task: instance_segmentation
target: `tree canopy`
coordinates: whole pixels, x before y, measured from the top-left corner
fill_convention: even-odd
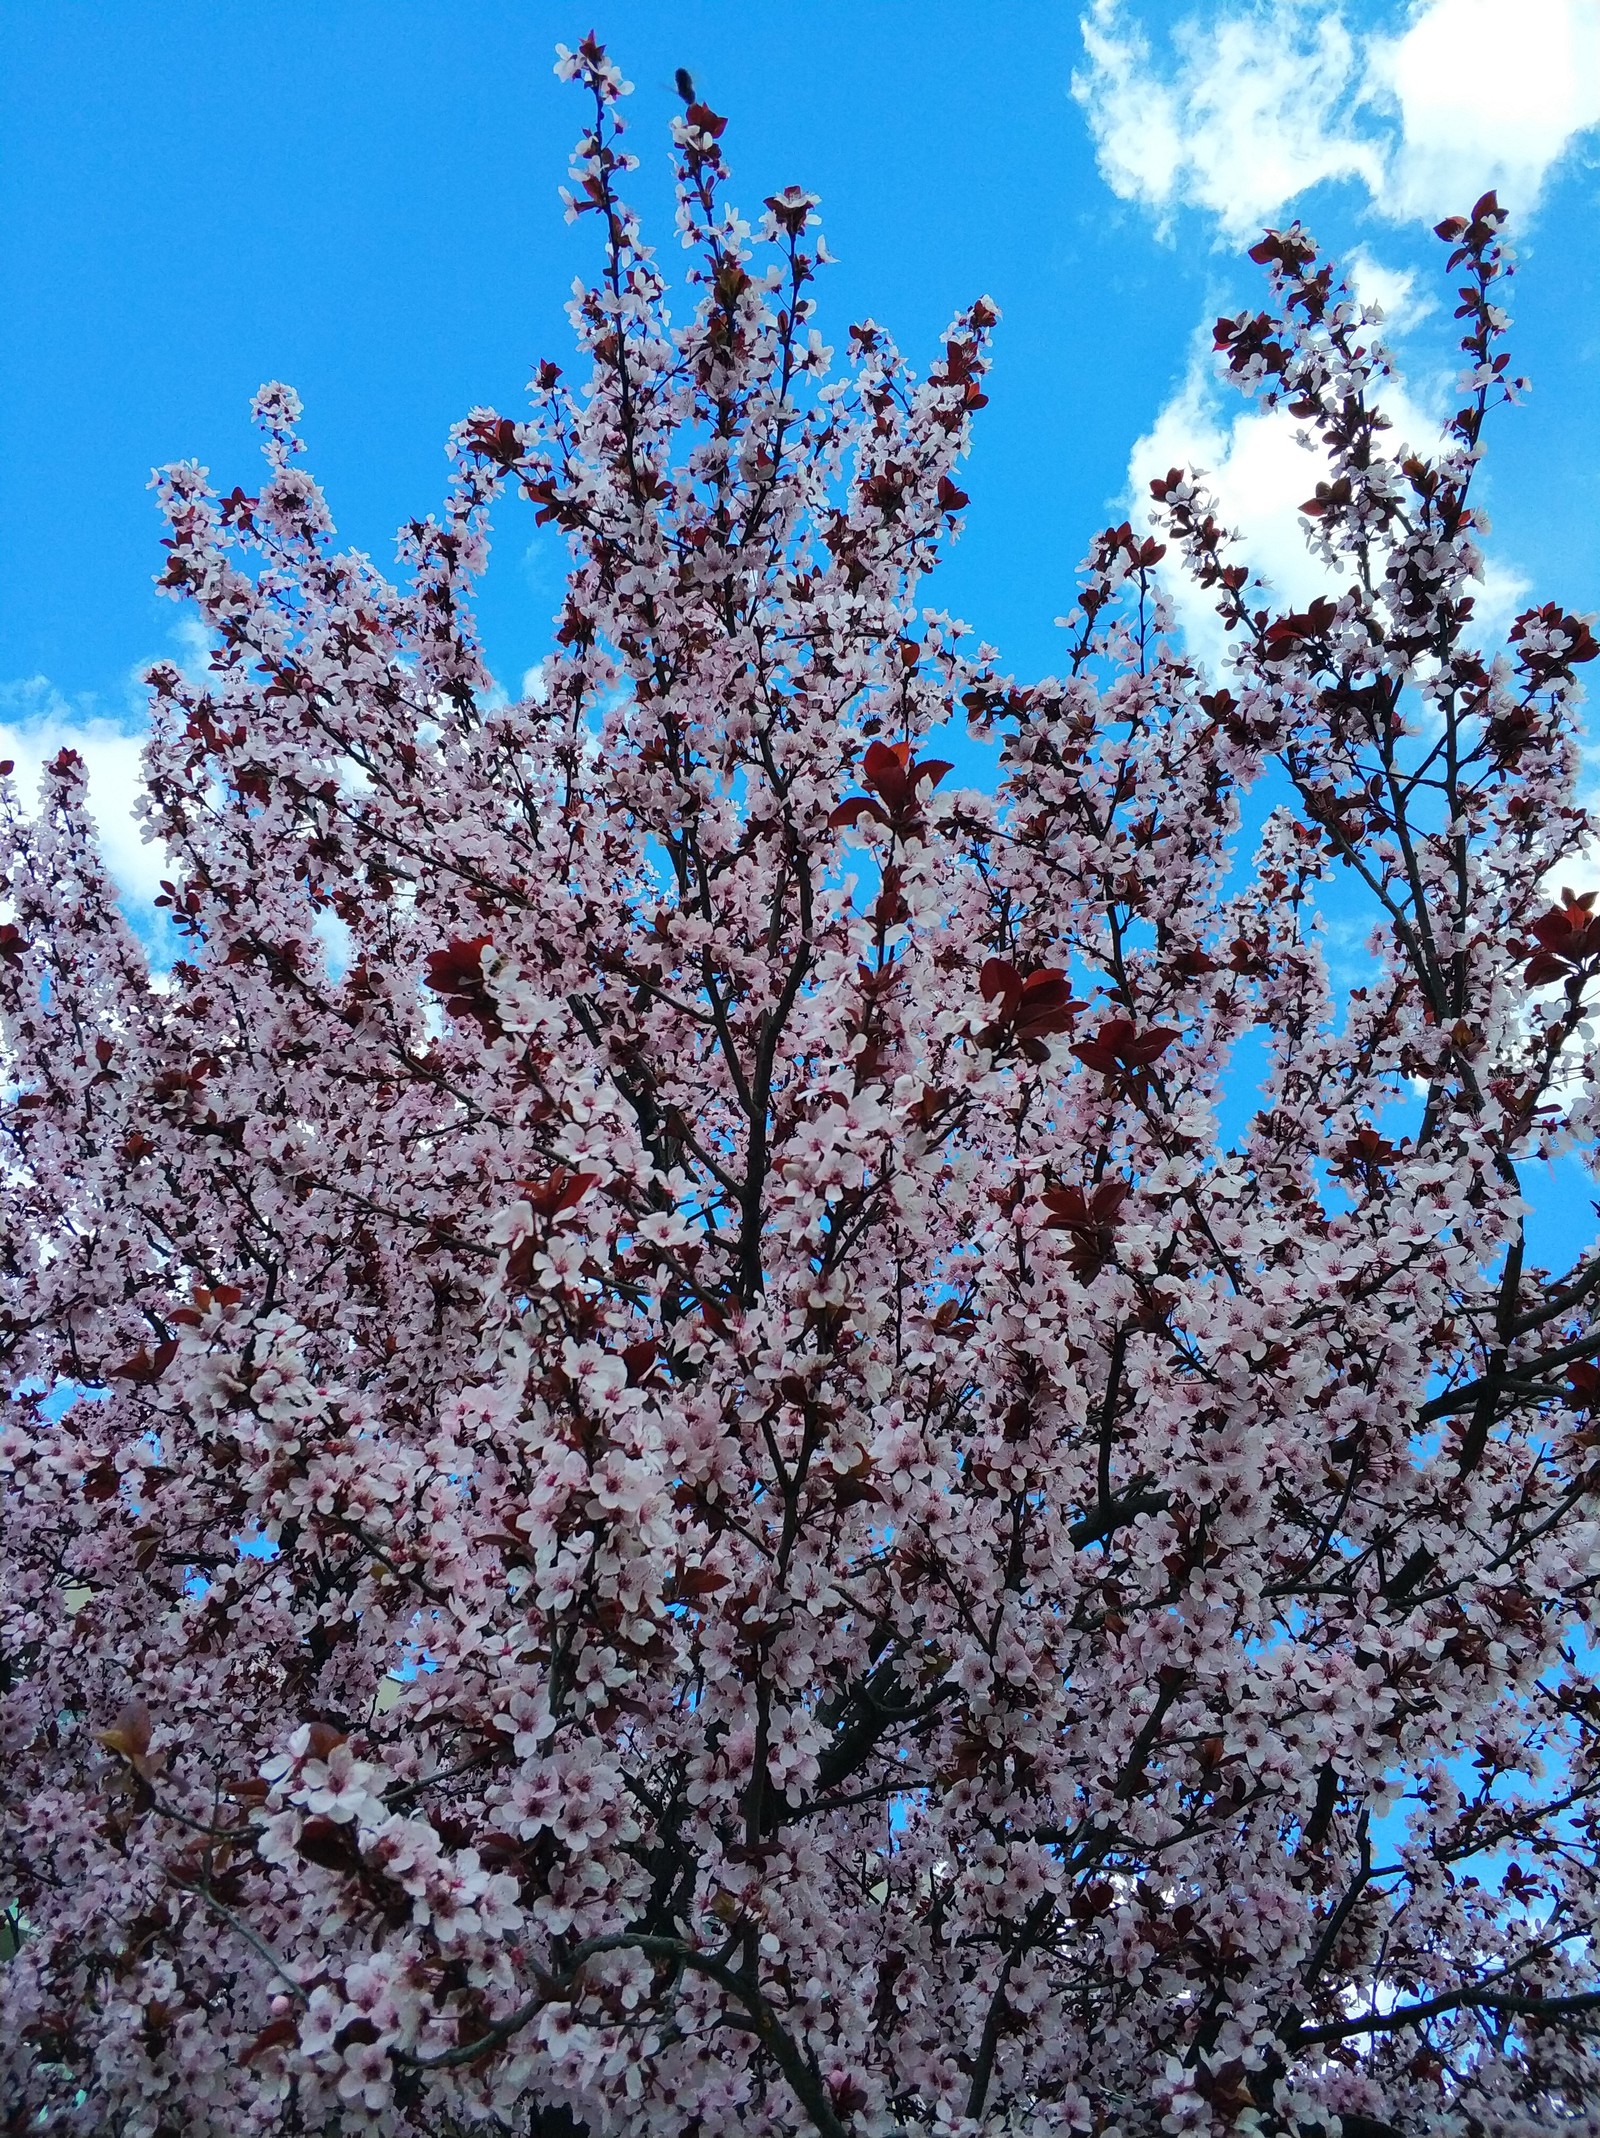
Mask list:
[[[771,2134],[1526,2133],[1596,2128],[1597,1693],[1600,1258],[1544,1269],[1528,1233],[1539,1160],[1595,1150],[1600,925],[1582,871],[1575,669],[1597,653],[1587,622],[1546,601],[1491,642],[1474,616],[1485,420],[1515,392],[1503,348],[1504,218],[1492,195],[1440,229],[1461,293],[1463,400],[1433,446],[1395,439],[1375,326],[1298,224],[1257,245],[1268,308],[1217,323],[1225,368],[1319,439],[1326,473],[1304,508],[1330,592],[1290,614],[1247,574],[1192,471],[1154,485],[1155,529],[1109,527],[1090,546],[1060,677],[1023,685],[922,593],[968,502],[958,483],[997,314],[973,303],[920,379],[870,320],[836,360],[817,326],[817,202],[791,187],[751,227],[726,200],[722,118],[692,95],[672,129],[692,299],[683,315],[628,206],[617,68],[592,38],[560,61],[591,107],[568,196],[603,257],[571,309],[581,377],[541,364],[526,417],[475,409],[456,430],[446,506],[403,530],[403,584],[338,546],[282,385],[258,396],[266,480],[222,496],[193,464],[165,471],[166,588],[205,625],[204,670],[154,669],[146,810],[180,954],[162,970],[118,907],[70,752],[4,818],[3,1735],[6,2128],[124,2135],[571,2130]],[[567,538],[571,577],[541,687],[513,704],[493,690],[471,619],[496,498],[519,493]],[[1234,652],[1215,677],[1176,639],[1161,589],[1173,570],[1213,591]],[[999,750],[994,790],[959,789],[938,737],[960,721]],[[1362,985],[1330,970],[1329,903],[1367,915]],[[1267,1065],[1254,1112],[1222,1121],[1252,1033]]]

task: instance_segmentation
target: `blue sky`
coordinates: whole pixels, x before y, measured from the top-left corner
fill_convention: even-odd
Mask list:
[[[1519,215],[1516,360],[1536,384],[1530,404],[1499,425],[1490,492],[1497,527],[1487,607],[1507,615],[1524,585],[1581,610],[1600,607],[1600,319],[1592,225],[1600,193],[1600,11],[1591,0],[1466,0],[1044,5],[1028,0],[677,1],[585,0],[582,14],[544,0],[165,1],[0,0],[0,265],[6,309],[0,368],[0,746],[26,767],[66,738],[83,747],[114,864],[135,893],[159,871],[128,825],[143,663],[185,650],[179,612],[152,595],[159,528],[147,480],[155,463],[193,456],[227,488],[256,474],[247,401],[263,378],[287,378],[305,398],[311,455],[346,540],[388,562],[398,521],[437,502],[447,426],[474,403],[516,411],[534,361],[565,354],[569,283],[592,263],[592,231],[564,225],[557,193],[580,111],[552,74],[553,46],[596,26],[636,85],[631,112],[645,218],[670,247],[665,139],[679,64],[727,114],[736,193],[750,203],[789,181],[818,191],[837,266],[820,290],[827,339],[869,312],[924,362],[953,309],[984,290],[1003,308],[995,374],[970,463],[968,534],[933,591],[1028,675],[1053,665],[1077,559],[1149,468],[1190,457],[1215,470],[1230,517],[1253,528],[1253,557],[1294,593],[1303,565],[1293,506],[1312,484],[1290,436],[1215,389],[1204,353],[1210,319],[1256,295],[1243,249],[1262,222],[1301,215],[1393,308],[1394,337],[1411,382],[1400,412],[1424,433],[1450,400],[1451,305],[1429,224],[1495,181]],[[511,690],[547,645],[560,559],[516,516],[504,527],[482,607],[490,660]]]

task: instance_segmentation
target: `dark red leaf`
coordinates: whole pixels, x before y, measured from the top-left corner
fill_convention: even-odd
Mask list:
[[[285,2016],[272,2021],[262,2029],[243,2053],[242,2062],[247,2065],[259,2056],[274,2048],[288,2045],[295,2041],[297,2032],[295,2021],[291,2017]]]
[[[666,1587],[665,1600],[671,1603],[689,1603],[726,1588],[729,1584],[729,1576],[704,1568],[687,1566],[680,1562]]]
[[[360,1858],[349,1826],[326,1817],[307,1818],[296,1845],[297,1852],[304,1860],[329,1870],[348,1871],[359,1867]]]
[[[107,1457],[86,1474],[79,1495],[89,1502],[99,1502],[115,1498],[120,1488],[120,1473],[111,1458]]]
[[[829,829],[856,828],[864,815],[887,828],[890,822],[888,815],[878,803],[869,796],[856,796],[839,805],[829,816]]]
[[[911,761],[909,742],[888,744],[875,740],[869,743],[862,759],[862,780],[880,799],[879,803],[865,796],[851,798],[835,809],[830,818],[830,828],[855,827],[864,815],[905,837],[920,834],[921,822],[917,807],[917,789],[925,784],[931,792],[953,768],[947,760]]]
[[[688,106],[685,114],[687,121],[696,131],[708,134],[714,138],[720,138],[727,124],[726,117],[718,114],[702,102],[695,101]]]
[[[427,957],[427,985],[445,999],[445,1007],[453,1016],[477,1021],[487,1044],[504,1035],[498,1012],[483,975],[482,956],[490,946],[490,938],[485,936],[455,940]]]
[[[890,744],[874,741],[869,743],[862,760],[862,772],[865,783],[881,796],[893,811],[903,808],[910,798],[912,790],[908,770],[910,747],[909,743]]]
[[[979,979],[980,991],[986,1001],[1001,1001],[1008,1015],[1022,996],[1022,978],[1010,963],[997,957],[991,957],[980,968]]]
[[[135,1384],[150,1385],[159,1380],[175,1358],[177,1351],[176,1341],[168,1339],[158,1343],[153,1353],[142,1347],[129,1359],[109,1369],[111,1378],[125,1380]]]
[[[978,1044],[999,1053],[1014,1045],[1029,1061],[1042,1062],[1048,1058],[1047,1038],[1068,1028],[1085,1005],[1072,997],[1066,973],[1044,967],[1024,977],[1006,960],[990,957],[980,969],[979,982],[985,1000],[997,1005],[996,1021],[978,1035]]]
[[[622,1354],[630,1386],[637,1386],[646,1381],[655,1370],[660,1360],[659,1347],[652,1341],[641,1341],[624,1347]]]
[[[1535,952],[1530,945],[1512,945],[1514,955],[1529,957],[1523,975],[1529,986],[1540,986],[1567,975],[1576,974],[1600,953],[1600,916],[1593,914],[1596,893],[1576,895],[1564,888],[1561,902],[1532,923],[1531,933],[1539,947]]]
[[[1600,1365],[1587,1361],[1581,1361],[1569,1367],[1567,1378],[1569,1399],[1575,1408],[1591,1410],[1600,1405]]]
[[[593,1173],[574,1173],[558,1168],[547,1178],[537,1181],[522,1180],[518,1185],[536,1213],[550,1219],[575,1206],[600,1180],[601,1176]]]
[[[1074,1046],[1071,1052],[1090,1068],[1107,1074],[1142,1069],[1154,1063],[1180,1036],[1176,1030],[1157,1027],[1141,1034],[1130,1020],[1113,1018],[1102,1025],[1093,1037]]]
[[[125,1704],[110,1727],[94,1732],[95,1741],[141,1770],[149,1750],[152,1731],[151,1717],[143,1699],[133,1698]]]
[[[1047,1188],[1041,1199],[1049,1214],[1045,1221],[1048,1230],[1066,1233],[1072,1241],[1067,1264],[1080,1279],[1091,1279],[1114,1257],[1116,1221],[1129,1192],[1129,1183],[1115,1177],[1089,1189],[1069,1185]]]

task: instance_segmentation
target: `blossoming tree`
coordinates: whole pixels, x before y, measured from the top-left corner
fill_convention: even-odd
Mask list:
[[[1291,615],[1249,581],[1189,476],[1154,485],[1163,543],[1122,525],[1093,543],[1062,679],[1019,688],[918,591],[967,501],[956,484],[995,313],[975,303],[920,382],[870,323],[836,370],[813,324],[814,200],[778,193],[755,233],[723,201],[722,119],[692,100],[673,130],[693,307],[682,323],[626,205],[617,70],[592,39],[560,62],[593,104],[569,204],[603,239],[603,274],[572,306],[585,383],[542,365],[525,421],[477,411],[458,428],[447,509],[406,529],[404,589],[336,545],[282,386],[260,394],[266,482],[219,497],[193,465],[163,475],[168,591],[195,605],[213,649],[204,675],[155,669],[146,809],[182,954],[155,973],[113,899],[70,752],[4,821],[4,1833],[6,2130],[102,2133],[553,2131],[773,2134],[1595,2130],[1597,1847],[1599,1258],[1545,1270],[1528,1239],[1530,1168],[1596,1140],[1598,918],[1579,895],[1573,670],[1597,651],[1584,622],[1546,604],[1489,646],[1472,617],[1481,430],[1506,381],[1497,204],[1446,225],[1469,351],[1463,404],[1432,453],[1396,448],[1370,325],[1298,227],[1263,241],[1272,309],[1218,324],[1227,368],[1321,436],[1328,476],[1305,506],[1333,591]],[[558,647],[530,699],[492,693],[469,612],[497,495],[521,491],[571,547]],[[1214,591],[1237,649],[1224,686],[1170,642],[1155,577],[1163,556]],[[1335,990],[1318,936],[1332,889],[1370,908],[1367,984]],[[929,735],[955,717],[1002,744],[997,792],[955,792]],[[1217,1109],[1246,1033],[1267,1041],[1259,1111],[1230,1139]]]

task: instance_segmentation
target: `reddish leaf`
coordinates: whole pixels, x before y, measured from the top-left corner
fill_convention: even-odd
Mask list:
[[[318,1815],[306,1820],[295,1846],[302,1859],[327,1870],[344,1871],[359,1868],[360,1858],[349,1825]]]
[[[517,1184],[537,1215],[550,1219],[575,1206],[600,1180],[601,1176],[594,1173],[574,1173],[558,1167],[551,1175],[540,1181],[522,1181]]]
[[[113,1460],[108,1456],[86,1474],[80,1490],[80,1497],[91,1503],[103,1502],[116,1497],[120,1489],[121,1474]]]
[[[486,417],[468,426],[465,435],[466,441],[473,452],[507,470],[515,466],[523,453],[517,425],[509,419]]]
[[[1375,1129],[1369,1126],[1360,1129],[1345,1147],[1335,1171],[1337,1177],[1363,1181],[1370,1187],[1375,1184],[1381,1169],[1391,1164],[1400,1154],[1399,1149],[1387,1140]]]
[[[1600,1405],[1600,1364],[1587,1361],[1581,1361],[1569,1367],[1567,1377],[1569,1399],[1573,1407],[1589,1411]]]
[[[664,1592],[665,1600],[671,1603],[690,1603],[728,1587],[730,1577],[705,1568],[689,1567],[680,1562]]]
[[[296,2024],[292,2017],[284,2016],[272,2021],[262,2029],[243,2053],[242,2062],[247,2065],[274,2048],[286,2046],[295,2041],[297,2033]]]
[[[1048,1059],[1047,1038],[1069,1028],[1085,1004],[1072,997],[1066,973],[1043,967],[1024,977],[1006,960],[991,957],[980,967],[979,986],[985,1000],[998,1005],[996,1020],[978,1035],[978,1044],[998,1053],[1013,1047],[1035,1063]]]
[[[882,1496],[877,1487],[862,1476],[852,1473],[840,1477],[836,1485],[834,1497],[835,1505],[842,1510],[861,1503],[881,1503]]]
[[[483,974],[483,953],[492,946],[489,937],[455,940],[427,957],[427,985],[445,999],[446,1009],[454,1016],[477,1021],[487,1044],[503,1036],[503,1027]]]
[[[134,1698],[125,1704],[110,1727],[93,1733],[96,1742],[125,1760],[139,1772],[144,1772],[152,1731],[151,1717],[143,1699]]]
[[[658,1366],[660,1359],[659,1347],[652,1341],[642,1341],[625,1346],[622,1353],[630,1386],[638,1386],[648,1380]]]
[[[879,798],[879,803],[866,796],[850,798],[832,813],[830,826],[855,825],[866,815],[904,837],[919,834],[921,822],[917,804],[917,789],[925,784],[931,792],[953,768],[947,760],[911,761],[909,743],[886,744],[876,740],[868,744],[862,760],[862,780]]]
[[[1136,1071],[1151,1066],[1181,1035],[1175,1030],[1157,1027],[1141,1034],[1129,1019],[1112,1019],[1105,1022],[1091,1039],[1077,1044],[1070,1051],[1089,1068],[1108,1074]]]
[[[1336,604],[1325,597],[1318,597],[1306,612],[1291,614],[1275,620],[1267,629],[1263,655],[1266,660],[1276,662],[1290,659],[1308,642],[1316,641],[1324,636],[1336,616]]]
[[[1551,603],[1519,615],[1510,629],[1509,640],[1520,647],[1518,660],[1535,687],[1542,688],[1559,679],[1571,681],[1571,666],[1596,659],[1600,649],[1586,621],[1568,614],[1557,604]],[[1539,641],[1530,647],[1529,639]]]
[[[959,1342],[963,1342],[976,1333],[976,1322],[960,1301],[953,1297],[942,1301],[933,1317],[933,1328]]]
[[[828,2073],[824,2083],[835,2115],[840,2119],[853,2118],[857,2112],[867,2106],[870,2098],[865,2089],[852,2074],[836,2070]]]
[[[1023,979],[1020,996],[1013,1012],[1019,1031],[1024,1029],[1044,1033],[1065,1029],[1083,1005],[1072,1000],[1070,986],[1064,972],[1040,968]]]
[[[1073,1243],[1068,1259],[1069,1266],[1083,1280],[1094,1276],[1113,1258],[1116,1221],[1130,1191],[1128,1181],[1115,1177],[1089,1189],[1069,1185],[1047,1188],[1040,1199],[1049,1213],[1045,1229],[1069,1234]]]
[[[138,1385],[152,1385],[159,1380],[176,1357],[177,1345],[174,1340],[166,1339],[157,1344],[153,1353],[142,1347],[128,1359],[108,1370],[111,1378],[125,1380]]]
[[[695,101],[688,106],[685,114],[688,124],[697,131],[718,138],[722,135],[727,123],[726,117],[718,114],[702,102]]]
[[[1563,887],[1560,905],[1553,907],[1532,924],[1531,933],[1539,949],[1527,944],[1512,944],[1513,955],[1527,958],[1523,977],[1529,986],[1540,986],[1562,977],[1577,974],[1600,953],[1600,917],[1593,914],[1596,893],[1577,895]]]
[[[1009,1015],[1021,998],[1022,986],[1021,976],[1009,962],[997,957],[991,957],[980,967],[979,980],[980,991],[987,1002],[999,1001],[1005,1014]]]
[[[1052,1214],[1047,1222],[1050,1229],[1089,1230],[1114,1221],[1130,1191],[1128,1182],[1119,1178],[1102,1182],[1091,1190],[1071,1186],[1053,1187],[1044,1192],[1042,1199]]]
[[[867,796],[853,797],[836,807],[829,817],[829,827],[833,829],[845,828],[854,829],[865,815],[888,829],[890,822],[888,815],[876,801]]]

